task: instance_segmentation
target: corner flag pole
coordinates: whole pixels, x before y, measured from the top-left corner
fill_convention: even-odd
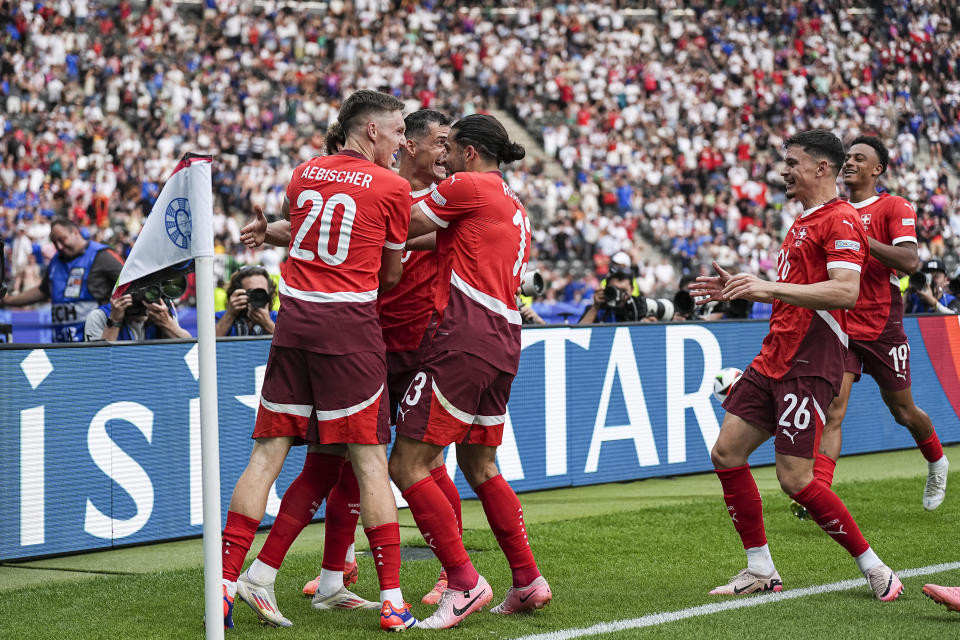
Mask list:
[[[206,640],[220,640],[224,639],[222,592],[221,520],[219,452],[219,424],[218,420],[214,294],[213,257],[196,257],[196,272],[199,366],[199,394],[200,400],[203,512],[204,591]]]

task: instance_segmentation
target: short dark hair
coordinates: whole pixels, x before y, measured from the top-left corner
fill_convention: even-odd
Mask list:
[[[345,135],[342,127],[339,121],[334,121],[329,126],[325,134],[324,145],[324,154],[329,155],[337,153],[345,146]]]
[[[863,144],[872,147],[875,151],[881,167],[881,174],[886,171],[889,163],[889,151],[876,136],[862,135],[852,140],[847,147],[848,150],[857,144]]]
[[[505,128],[495,117],[485,114],[472,114],[461,119],[452,126],[452,132],[457,143],[462,146],[472,146],[482,155],[499,163],[509,163],[525,158],[525,150],[523,146],[511,141]]]
[[[795,134],[786,139],[783,143],[784,150],[796,145],[801,148],[808,154],[817,158],[825,158],[836,170],[838,175],[845,159],[845,153],[842,141],[831,132],[825,129],[814,129]]]
[[[248,277],[257,276],[262,276],[266,278],[268,283],[267,291],[272,305],[276,295],[276,285],[273,279],[265,268],[261,266],[244,266],[233,273],[230,279],[227,290],[227,299],[236,291],[242,289],[242,280]]]
[[[405,117],[406,135],[407,138],[416,138],[421,137],[429,131],[429,125],[432,123],[442,126],[449,126],[453,121],[452,117],[439,111],[428,109],[421,109],[410,114]]]
[[[338,120],[343,130],[345,137],[350,133],[351,129],[362,124],[365,125],[369,116],[379,113],[398,111],[402,112],[405,107],[403,102],[388,94],[371,90],[358,90],[349,96],[342,105],[339,112]]]
[[[66,228],[71,231],[80,231],[80,227],[77,223],[72,220],[68,218],[62,217],[57,217],[52,220],[50,224],[51,230],[57,226],[61,226]]]

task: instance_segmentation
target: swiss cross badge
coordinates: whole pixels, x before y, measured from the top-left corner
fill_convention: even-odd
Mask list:
[[[802,241],[806,238],[807,234],[807,227],[801,227],[793,230],[795,241],[795,246],[797,247],[801,246]]]
[[[871,214],[869,213],[865,213],[860,216],[863,224],[865,228],[869,226],[871,218]]]

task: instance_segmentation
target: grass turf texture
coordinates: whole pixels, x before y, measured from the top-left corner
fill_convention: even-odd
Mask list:
[[[556,597],[547,609],[532,615],[501,617],[485,612],[469,617],[461,628],[444,633],[454,638],[501,638],[575,628],[722,601],[706,593],[745,566],[741,545],[725,512],[716,478],[705,475],[533,493],[522,496],[533,549]],[[196,540],[1,567],[0,636],[8,638],[201,638],[203,605],[200,542]],[[742,637],[745,629],[758,636],[787,633],[801,637],[936,637],[960,631],[960,618],[921,595],[923,583],[960,584],[960,570],[905,580],[905,594],[895,603],[877,603],[866,585],[847,591],[807,597],[610,634],[606,637],[705,638]],[[949,497],[936,512],[924,512],[920,504],[925,466],[915,450],[844,459],[838,469],[837,488],[880,557],[896,570],[959,560],[956,533],[960,515],[960,473],[951,473]],[[236,626],[226,637],[262,638],[379,637],[375,612],[314,612],[299,589],[318,571],[321,526],[312,525],[288,556],[275,587],[282,612],[295,623],[292,629],[261,628],[254,613],[238,599],[234,615]],[[798,522],[789,512],[789,499],[777,490],[772,467],[755,470],[765,501],[765,518],[770,546],[787,590],[860,577],[854,561],[811,521]],[[476,550],[472,560],[494,587],[496,605],[510,583],[509,571],[476,501],[464,502],[466,547]],[[440,565],[434,559],[404,563],[400,581],[417,617],[425,617],[433,608],[419,604],[419,597],[431,588]],[[374,600],[378,595],[371,558],[361,556],[357,594]],[[130,571],[135,575],[95,575],[58,569]],[[404,527],[405,544],[424,544],[413,527]],[[947,454],[960,461],[960,447],[951,447]],[[881,480],[857,480],[871,475],[885,477]],[[409,513],[402,512],[401,519],[410,525]],[[263,539],[260,535],[248,563]]]

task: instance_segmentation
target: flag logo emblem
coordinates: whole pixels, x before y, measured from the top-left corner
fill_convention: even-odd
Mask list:
[[[189,247],[192,228],[192,221],[189,201],[185,198],[180,197],[172,199],[167,206],[165,213],[165,223],[166,231],[171,241],[178,247],[185,250]]]

